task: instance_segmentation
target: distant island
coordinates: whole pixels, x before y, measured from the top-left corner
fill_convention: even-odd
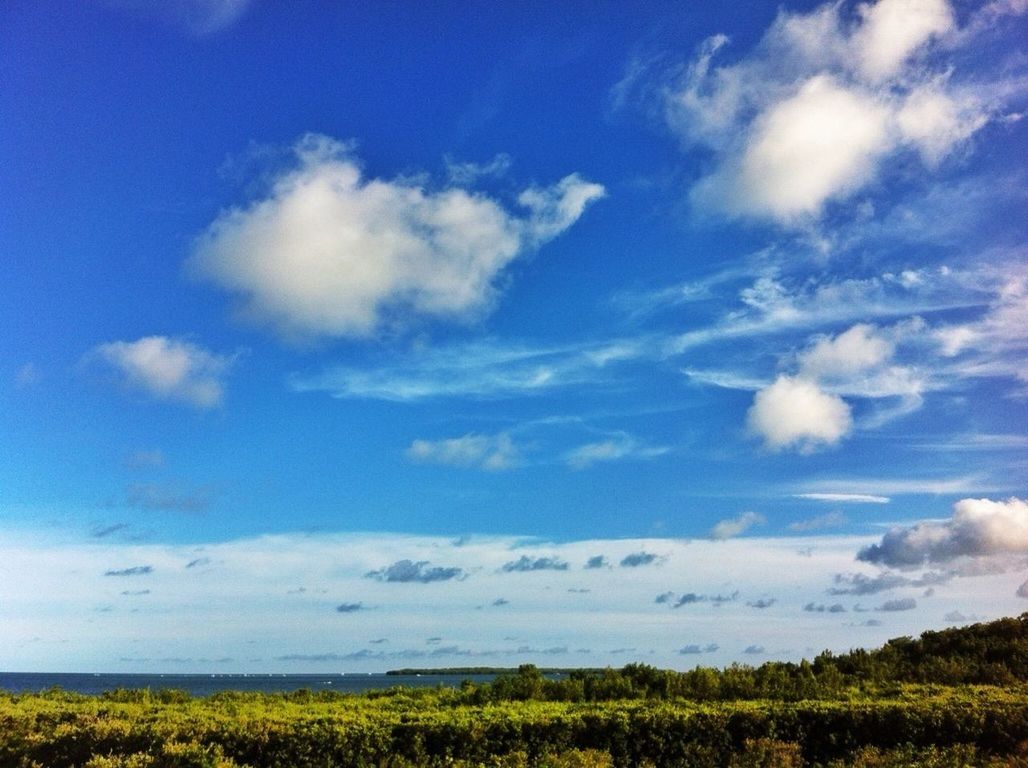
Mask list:
[[[518,673],[518,667],[493,667],[474,667],[407,668],[389,670],[385,674],[389,676],[462,676],[512,675]],[[537,669],[544,675],[566,675],[574,673],[601,673],[603,668],[559,667],[543,667]]]

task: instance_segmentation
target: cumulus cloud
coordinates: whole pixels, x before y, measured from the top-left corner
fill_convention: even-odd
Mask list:
[[[218,355],[187,341],[161,336],[150,336],[131,342],[119,341],[102,344],[94,349],[93,355],[112,367],[129,386],[141,390],[158,399],[179,402],[203,409],[216,407],[222,402],[224,394],[224,379],[236,357]]]
[[[272,327],[284,338],[367,337],[414,316],[460,320],[486,312],[495,297],[497,278],[511,262],[565,231],[580,217],[588,205],[604,196],[604,188],[573,173],[549,188],[528,188],[516,200],[526,214],[514,215],[492,198],[453,185],[435,191],[415,180],[365,178],[349,146],[326,136],[306,135],[293,147],[297,165],[276,178],[264,199],[223,212],[199,238],[188,266],[191,273],[240,295],[242,317]]]
[[[802,452],[810,452],[823,445],[833,445],[848,434],[852,426],[850,406],[839,396],[825,392],[813,381],[781,375],[770,385],[757,393],[747,415],[748,427],[755,434],[762,437],[767,448],[777,451],[789,448],[797,448]]]
[[[122,569],[113,569],[105,571],[104,575],[117,577],[130,576],[134,576],[151,574],[154,570],[153,566],[149,565],[143,565],[141,566],[135,566]]]
[[[549,570],[562,571],[568,570],[569,566],[567,562],[557,557],[545,556],[536,558],[532,558],[526,555],[523,555],[516,560],[505,563],[500,570],[505,573],[518,572],[525,572]]]
[[[620,562],[620,567],[636,567],[649,565],[660,560],[658,555],[644,551],[640,551],[625,556]]]
[[[386,582],[409,583],[430,583],[462,578],[465,574],[462,568],[456,567],[431,566],[428,561],[415,561],[404,559],[385,567],[367,572],[364,577]]]
[[[359,611],[363,609],[363,602],[348,602],[346,603],[342,603],[336,606],[336,611],[340,613],[351,613]]]
[[[710,531],[710,538],[717,540],[722,540],[734,537],[740,535],[755,525],[759,525],[765,523],[765,518],[761,515],[751,511],[747,511],[734,518],[727,519],[719,521]]]
[[[993,83],[970,85],[952,63],[941,60],[971,41],[956,31],[953,12],[946,0],[879,0],[858,5],[852,15],[843,1],[826,4],[805,13],[781,12],[755,48],[734,63],[718,66],[715,61],[730,42],[724,34],[708,38],[682,76],[662,91],[668,124],[687,145],[705,147],[715,155],[716,167],[693,186],[691,197],[697,208],[730,216],[765,218],[785,224],[798,224],[818,217],[828,204],[848,198],[884,173],[888,159],[906,152],[920,157],[928,169],[935,167],[969,139],[997,113],[996,99],[987,94]]]
[[[914,568],[927,562],[938,563],[950,561],[960,557],[979,557],[1009,554],[1028,554],[1028,503],[1015,497],[1004,501],[968,498],[955,502],[951,519],[942,522],[926,521],[907,527],[893,528],[884,535],[881,542],[862,549],[858,554],[858,560],[893,567]]]
[[[471,467],[493,471],[510,469],[517,464],[519,451],[508,434],[503,433],[495,435],[468,434],[461,437],[437,440],[415,439],[405,453],[411,461],[462,467]]]
[[[754,644],[749,646],[744,649],[743,653],[751,655],[760,655],[765,653],[765,650],[763,646]]]
[[[605,556],[601,555],[595,555],[588,559],[585,565],[585,569],[596,569],[609,567],[609,563]]]

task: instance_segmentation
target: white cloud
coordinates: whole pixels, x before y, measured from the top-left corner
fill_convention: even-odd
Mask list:
[[[243,317],[272,327],[285,338],[336,337],[368,337],[413,315],[461,321],[486,311],[495,297],[497,276],[514,260],[565,231],[581,216],[587,206],[604,195],[603,187],[571,174],[550,188],[525,190],[517,200],[528,215],[515,216],[490,197],[453,186],[435,191],[411,179],[365,179],[346,145],[325,136],[307,135],[293,147],[299,166],[276,177],[267,196],[249,205],[222,212],[198,240],[188,266],[191,273],[241,295]]]
[[[235,358],[231,356],[220,356],[187,341],[161,336],[150,336],[131,342],[119,341],[102,344],[94,349],[93,354],[113,367],[130,386],[144,391],[158,399],[181,402],[200,408],[214,408],[222,402],[224,394],[224,379]]]
[[[519,451],[509,435],[503,433],[495,435],[468,434],[461,437],[436,440],[415,439],[405,453],[411,460],[422,463],[430,463],[463,467],[473,467],[493,471],[510,469],[518,463]]]
[[[717,210],[736,215],[766,215],[785,221],[817,214],[826,200],[855,190],[874,177],[877,158],[887,150],[888,112],[873,96],[843,86],[830,76],[817,74],[803,84],[795,95],[771,107],[752,127],[748,141],[739,158],[730,160],[718,172],[700,181],[692,191],[692,200],[703,208]]]
[[[653,354],[650,345],[644,341],[615,341],[603,343],[548,347],[480,342],[417,349],[375,367],[359,368],[336,366],[319,373],[294,375],[290,382],[295,391],[325,391],[335,397],[411,401],[436,397],[498,398],[536,394],[575,384],[596,384],[611,377],[611,369],[615,364]]]
[[[836,395],[825,393],[812,381],[782,375],[766,388],[757,393],[747,415],[748,426],[753,433],[762,437],[767,447],[773,450],[796,448],[803,452],[809,452],[823,445],[833,445],[848,434],[853,424],[849,405]]]
[[[892,341],[877,333],[877,329],[867,324],[858,324],[833,338],[827,337],[819,338],[816,343],[800,355],[799,364],[802,374],[812,377],[845,377],[857,375],[880,365],[892,356],[894,349]]]
[[[917,49],[927,44],[930,39],[948,32],[955,25],[952,12],[946,0],[879,0],[878,2],[863,4],[857,8],[863,21],[851,38],[859,71],[871,82],[881,82],[899,74],[904,63]]]
[[[950,61],[936,65],[936,60],[972,43],[973,36],[957,34],[953,13],[946,0],[880,0],[858,5],[853,19],[842,2],[827,3],[805,13],[781,12],[755,48],[734,63],[718,66],[714,61],[730,42],[723,34],[708,38],[681,79],[663,90],[666,120],[687,146],[703,146],[715,153],[715,169],[696,183],[690,195],[699,210],[729,215],[770,219],[786,225],[805,225],[820,215],[828,203],[845,200],[887,171],[887,158],[912,149],[918,152],[928,169],[934,168],[996,115],[1010,96],[1000,77],[965,82]],[[990,24],[997,24],[1003,12],[990,15]],[[981,25],[985,15],[977,14],[972,23]]]
[[[962,557],[978,557],[1011,554],[1028,554],[1028,502],[1014,497],[1004,501],[995,501],[984,498],[967,498],[954,503],[952,518],[943,522],[922,522],[907,528],[894,528],[884,535],[881,542],[861,550],[859,560],[894,567],[916,567],[928,562],[946,562]]]
[[[797,498],[833,503],[862,503],[885,504],[890,502],[890,498],[887,496],[864,494],[840,493],[802,493],[793,495]]]
[[[945,86],[941,81],[911,90],[896,115],[897,125],[903,139],[916,147],[928,167],[936,166],[949,152],[952,147],[966,140],[986,124],[987,116],[978,100],[968,93],[947,93]]]
[[[625,433],[619,433],[607,439],[589,443],[576,447],[567,453],[564,458],[567,464],[575,469],[585,469],[597,463],[602,463],[628,459],[647,459],[659,456],[667,452],[668,448],[650,447],[642,444],[632,436]]]
[[[805,483],[801,491],[804,495],[815,494],[834,494],[881,496],[917,494],[948,495],[995,490],[981,474],[971,474],[966,476],[934,478],[873,478],[827,479]]]
[[[750,511],[746,511],[736,517],[719,521],[710,531],[710,538],[716,540],[724,540],[738,536],[754,526],[763,524],[766,520],[761,514]]]

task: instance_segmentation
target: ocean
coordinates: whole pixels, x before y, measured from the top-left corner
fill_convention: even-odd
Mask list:
[[[44,691],[55,687],[68,691],[93,695],[116,689],[173,689],[185,691],[194,696],[205,696],[222,691],[287,692],[303,689],[315,691],[328,690],[350,693],[401,686],[412,687],[430,687],[439,685],[457,687],[467,678],[479,683],[491,681],[496,675],[395,675],[354,673],[342,674],[138,674],[100,673],[22,673],[0,672],[0,690],[17,693]]]

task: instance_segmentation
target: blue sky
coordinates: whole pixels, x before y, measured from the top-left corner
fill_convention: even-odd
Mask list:
[[[879,0],[871,3],[513,4],[495,7],[179,0],[156,10],[137,0],[8,4],[0,12],[0,470],[0,668],[32,670],[316,670],[466,663],[620,664],[637,659],[672,667],[791,657],[1023,610],[1028,592],[1028,220],[1026,12],[1024,1]]]

